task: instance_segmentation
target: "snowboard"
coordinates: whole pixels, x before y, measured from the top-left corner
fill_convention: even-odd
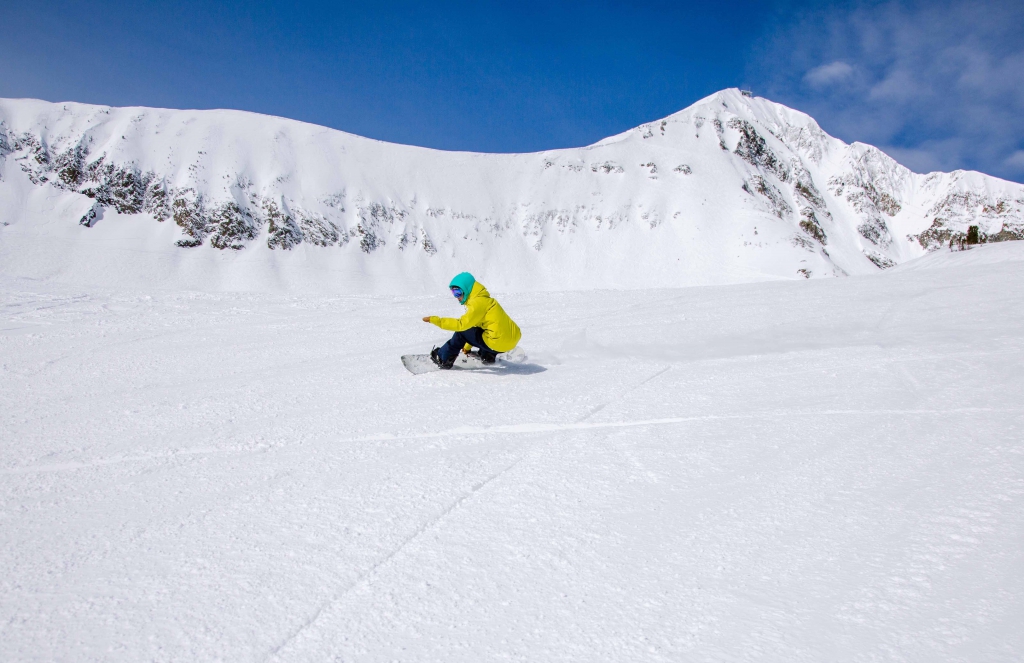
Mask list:
[[[468,355],[460,353],[451,370],[472,370],[500,368],[502,364],[521,363],[525,360],[526,356],[518,347],[507,353],[498,353],[496,362],[491,364],[485,364],[476,354]],[[442,370],[432,361],[429,354],[411,354],[401,356],[401,360],[406,369],[415,375]]]

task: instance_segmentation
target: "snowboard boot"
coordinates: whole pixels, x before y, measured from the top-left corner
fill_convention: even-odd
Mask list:
[[[469,355],[478,357],[484,365],[492,365],[496,363],[497,353],[480,349],[478,349],[471,352]]]
[[[439,355],[438,348],[433,348],[430,353],[430,357],[434,364],[438,366],[439,369],[446,370],[451,369],[454,364],[454,359],[447,361],[442,361]]]

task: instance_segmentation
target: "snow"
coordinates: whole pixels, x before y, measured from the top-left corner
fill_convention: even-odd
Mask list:
[[[875,275],[671,289],[510,292],[477,273],[522,327],[528,359],[513,370],[408,374],[397,358],[443,340],[420,316],[460,310],[447,295],[231,292],[219,282],[204,291],[126,282],[116,270],[79,283],[42,274],[0,276],[0,660],[461,661],[503,660],[796,661],[1019,661],[1024,655],[1024,407],[1024,243],[1010,242],[956,253],[940,252]],[[147,250],[139,238],[139,262],[195,275],[214,255],[242,261],[248,253]],[[73,204],[75,194],[32,186],[35,209]],[[138,220],[114,215],[82,234],[116,227],[128,233]],[[69,240],[76,255],[116,265],[116,260]],[[124,234],[88,236],[120,245],[118,256],[131,260]]]
[[[295,121],[243,112],[120,108],[29,100],[0,100],[0,276],[42,279],[72,287],[107,285],[115,273],[119,283],[140,289],[339,294],[426,294],[454,272],[494,269],[491,287],[520,292],[694,286],[868,274],[911,260],[978,225],[983,236],[995,239],[1024,239],[1024,186],[973,172],[914,174],[872,146],[831,138],[807,115],[768,100],[725,89],[677,113],[585,147],[528,154],[482,154],[440,151],[385,143]],[[101,216],[88,228],[79,221],[97,204]]]
[[[388,144],[289,120],[231,111],[183,111],[0,99],[0,660],[460,661],[506,660],[883,661],[932,660],[1017,661],[1024,658],[1024,408],[1024,242],[1000,242],[953,253],[942,247],[975,224],[990,241],[1024,237],[1024,186],[973,172],[914,174],[873,147],[828,137],[810,116],[726,89],[668,117],[583,148],[514,155],[452,153]],[[445,340],[420,317],[461,311],[443,289],[450,276],[465,269],[485,283],[524,330],[525,361],[474,370],[409,375],[398,359]]]

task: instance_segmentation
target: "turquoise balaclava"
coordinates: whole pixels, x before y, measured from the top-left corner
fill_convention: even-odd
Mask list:
[[[462,299],[460,299],[460,303],[464,305],[468,298],[476,281],[474,277],[469,272],[464,272],[454,276],[449,285],[449,288],[456,287],[460,288],[463,293]]]

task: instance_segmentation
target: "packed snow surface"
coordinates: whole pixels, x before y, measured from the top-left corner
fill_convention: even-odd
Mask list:
[[[510,293],[491,289],[523,329],[527,362],[488,370],[409,375],[397,358],[443,340],[420,316],[458,312],[450,297],[161,291],[148,294],[11,278],[0,280],[0,659],[7,661],[955,661],[1020,661],[1024,656],[1024,244],[1011,242],[960,253],[936,253],[879,275],[663,290]]]

